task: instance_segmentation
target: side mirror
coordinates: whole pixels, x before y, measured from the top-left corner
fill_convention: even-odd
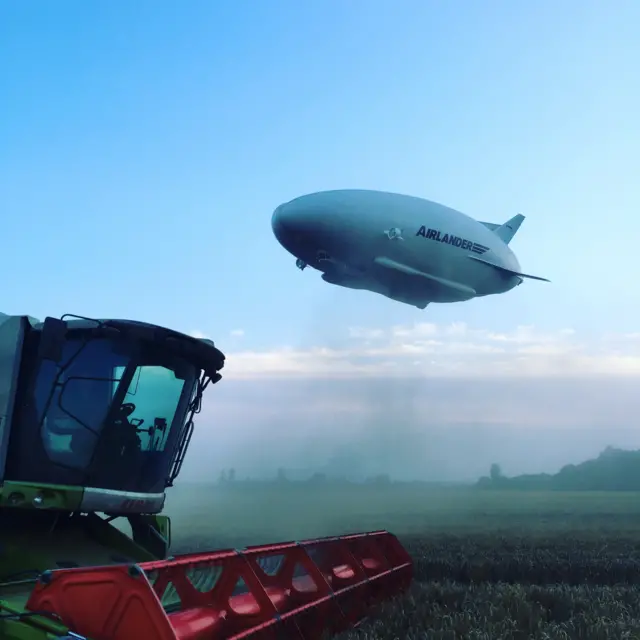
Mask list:
[[[65,321],[51,317],[46,317],[41,330],[40,341],[38,351],[38,357],[43,360],[48,360],[58,364],[62,360],[64,347],[66,338],[67,324]]]

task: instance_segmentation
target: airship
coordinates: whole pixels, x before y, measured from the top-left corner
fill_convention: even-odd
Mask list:
[[[351,189],[324,191],[301,196],[278,206],[273,213],[271,224],[276,239],[296,260],[296,266],[303,272],[308,266],[320,272],[324,282],[346,288],[369,291],[424,310],[430,303],[452,303],[508,292],[528,279],[550,282],[545,278],[524,273],[509,244],[525,219],[521,213],[501,224],[479,221],[459,211],[426,199],[389,192]]]

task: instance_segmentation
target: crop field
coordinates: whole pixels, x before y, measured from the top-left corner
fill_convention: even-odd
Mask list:
[[[544,493],[505,491],[485,491],[463,488],[434,489],[416,485],[316,487],[300,485],[282,486],[266,485],[225,487],[184,484],[169,491],[167,511],[173,518],[173,552],[181,552],[279,541],[386,528],[397,535],[415,559],[415,582],[408,594],[384,605],[360,629],[341,635],[339,640],[497,639],[640,638],[640,493]]]

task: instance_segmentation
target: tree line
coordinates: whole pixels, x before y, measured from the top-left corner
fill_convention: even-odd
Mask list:
[[[547,490],[570,491],[640,491],[640,450],[623,450],[609,446],[595,458],[576,465],[571,464],[565,465],[557,474],[528,474],[508,477],[503,474],[499,464],[495,463],[491,466],[490,474],[479,479],[477,486],[482,489],[502,489],[543,491]]]
[[[282,468],[278,468],[275,474],[272,478],[253,479],[249,478],[238,478],[234,468],[222,470],[218,479],[218,484],[224,486],[248,484],[270,484],[289,485],[293,484],[298,485],[302,484],[319,486],[337,484],[359,484],[368,485],[385,486],[393,484],[391,477],[387,474],[378,474],[364,479],[359,483],[344,477],[332,476],[324,473],[316,472],[309,475],[309,477],[303,480],[297,479],[295,480],[288,477],[286,469]]]

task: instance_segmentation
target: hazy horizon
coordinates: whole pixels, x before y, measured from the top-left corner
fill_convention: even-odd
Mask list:
[[[470,379],[373,378],[327,379],[223,380],[208,392],[202,413],[197,417],[196,428],[180,479],[216,481],[223,469],[235,468],[238,477],[271,478],[278,467],[296,471],[298,476],[319,472],[357,478],[386,472],[396,480],[473,481],[488,473],[491,463],[499,463],[506,475],[543,472],[554,473],[567,464],[575,464],[597,456],[607,445],[628,449],[640,448],[640,436],[636,419],[638,378],[597,377],[589,379],[520,379],[516,378]]]

